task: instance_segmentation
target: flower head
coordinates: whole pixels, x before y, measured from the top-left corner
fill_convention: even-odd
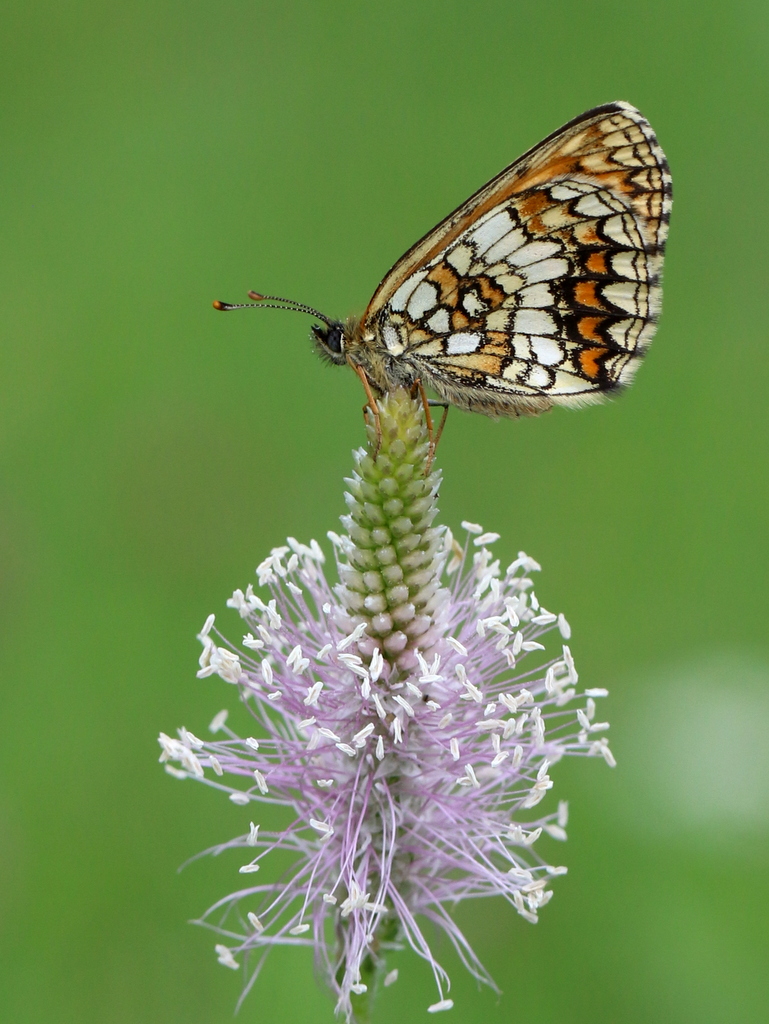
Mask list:
[[[247,831],[216,849],[243,848],[242,876],[254,876],[272,850],[290,851],[294,866],[277,881],[244,885],[211,907],[202,920],[228,940],[215,946],[221,964],[236,969],[247,956],[281,944],[309,945],[344,1017],[367,1017],[373,987],[383,975],[387,950],[407,944],[432,967],[439,995],[430,1012],[451,1008],[448,978],[432,951],[422,923],[427,920],[445,931],[473,976],[494,985],[447,909],[466,897],[501,896],[529,923],[552,896],[550,880],[566,871],[537,852],[540,835],[566,839],[567,804],[545,811],[539,806],[553,785],[549,769],[566,754],[597,755],[614,764],[604,734],[608,724],[595,721],[595,701],[605,690],[579,690],[565,619],[541,606],[531,576],[541,568],[523,552],[504,570],[491,551],[498,536],[466,522],[460,546],[447,528],[433,527],[440,474],[425,470],[429,446],[420,406],[404,392],[394,392],[380,405],[380,436],[371,427],[369,451],[355,452],[356,472],[348,482],[346,535],[331,534],[339,583],[328,581],[322,549],[290,538],[256,569],[262,596],[249,587],[228,600],[247,625],[241,648],[217,633],[212,615],[203,627],[199,677],[216,675],[233,686],[254,718],[254,736],[241,737],[229,729],[223,712],[210,725],[217,739],[204,742],[183,728],[177,740],[161,734],[162,759],[173,776],[195,778],[226,793],[236,805],[279,804],[291,810],[293,820],[281,831],[265,831],[252,821]],[[248,990],[264,961],[260,955],[246,985]]]

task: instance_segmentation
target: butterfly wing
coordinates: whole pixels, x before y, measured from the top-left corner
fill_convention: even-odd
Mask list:
[[[580,404],[601,399],[605,393],[629,383],[651,339],[660,309],[660,275],[671,204],[671,181],[665,157],[648,122],[628,103],[612,103],[589,111],[551,135],[494,178],[406,253],[381,282],[361,322],[362,337],[375,340],[396,360],[454,404],[499,415],[541,411],[555,404]]]

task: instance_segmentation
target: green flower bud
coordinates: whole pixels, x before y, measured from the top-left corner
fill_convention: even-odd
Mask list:
[[[343,548],[338,595],[348,617],[341,625],[350,631],[364,622],[368,639],[358,646],[369,658],[378,647],[384,659],[398,669],[409,670],[417,665],[416,650],[426,658],[442,632],[442,613],[447,593],[439,583],[445,560],[444,529],[431,526],[438,512],[436,501],[442,474],[428,465],[431,449],[422,403],[403,388],[384,395],[378,402],[380,436],[372,419],[367,425],[368,447],[354,453],[357,468],[352,478],[346,480],[349,489],[344,498],[350,512],[341,518],[349,539]]]

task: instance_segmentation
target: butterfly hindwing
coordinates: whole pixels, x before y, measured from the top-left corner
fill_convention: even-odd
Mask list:
[[[405,363],[452,403],[498,414],[539,411],[553,404],[577,404],[595,400],[629,381],[652,337],[660,307],[659,279],[670,208],[670,178],[665,159],[647,122],[628,104],[612,104],[589,112],[555,133],[500,174],[412,248],[385,277],[363,318],[362,330],[377,337],[393,358]]]

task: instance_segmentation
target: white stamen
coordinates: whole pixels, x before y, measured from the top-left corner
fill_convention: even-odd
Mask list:
[[[441,999],[440,1001],[433,1004],[428,1007],[427,1012],[434,1013],[451,1009],[454,1004],[452,999]]]
[[[375,648],[371,658],[369,669],[369,674],[372,683],[378,682],[384,666],[384,660],[380,648]]]
[[[559,841],[567,841],[567,834],[564,828],[551,823],[544,826],[544,830],[553,838]]]
[[[353,744],[357,747],[363,747],[365,744],[367,739],[374,730],[374,723],[369,723],[357,733],[353,736]]]
[[[319,697],[323,689],[324,684],[320,681],[316,681],[307,691],[307,695],[303,700],[304,706],[314,706],[318,704]]]
[[[217,956],[218,962],[223,965],[232,969],[238,970],[240,966],[235,959],[230,949],[222,944],[216,944],[215,949]]]
[[[550,624],[556,621],[558,617],[554,614],[549,612],[544,609],[540,609],[540,613],[531,619],[532,623],[536,625],[545,625]]]
[[[488,545],[500,539],[500,534],[492,532],[488,532],[480,535],[473,540],[473,544],[479,547]]]
[[[339,652],[344,651],[350,646],[362,638],[365,634],[367,626],[366,621],[356,626],[353,632],[337,643],[336,647]]]
[[[414,717],[414,710],[411,704],[402,697],[398,695],[394,695],[393,700],[401,706],[409,717]]]
[[[310,663],[309,659],[302,657],[302,649],[300,645],[296,645],[291,652],[286,660],[286,666],[298,675],[303,673]]]
[[[453,637],[447,637],[446,641],[456,652],[465,657],[467,656],[468,652],[466,647],[458,640]]]
[[[322,835],[333,835],[334,831],[333,827],[329,824],[310,817],[309,822],[310,826]]]
[[[221,710],[214,718],[211,722],[208,728],[211,733],[215,734],[223,728],[225,724],[229,714],[228,710]]]
[[[568,682],[575,685],[578,681],[579,677],[576,671],[573,658],[569,647],[563,644],[563,655],[568,671]]]

